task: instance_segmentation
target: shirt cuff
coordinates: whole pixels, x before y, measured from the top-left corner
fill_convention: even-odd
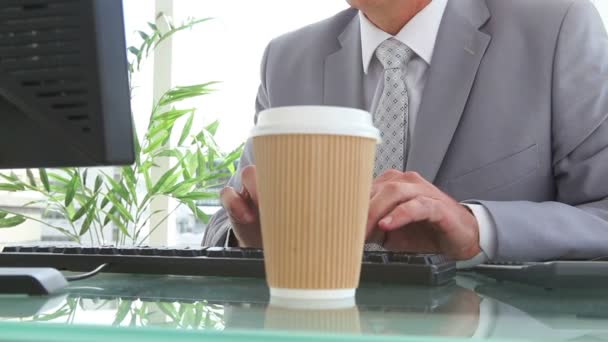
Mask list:
[[[475,217],[476,217],[479,229],[479,242],[482,252],[471,259],[464,261],[457,262],[457,268],[461,269],[474,267],[494,258],[496,253],[496,225],[488,210],[483,205],[463,203],[466,207],[470,209]]]

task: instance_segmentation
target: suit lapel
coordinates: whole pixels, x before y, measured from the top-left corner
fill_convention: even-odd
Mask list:
[[[363,90],[363,74],[361,40],[359,18],[356,10],[352,10],[353,17],[337,40],[340,44],[337,51],[327,56],[325,60],[324,85],[324,105],[349,107],[362,109],[364,105]]]
[[[489,18],[489,12],[482,1],[463,0],[449,1],[438,35],[435,50],[429,73],[429,77],[424,91],[408,159],[407,168],[418,172],[427,180],[434,181],[459,123],[464,110],[482,59],[492,37],[478,30]]]

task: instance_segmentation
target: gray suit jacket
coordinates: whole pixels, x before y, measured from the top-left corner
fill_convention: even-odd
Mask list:
[[[497,226],[497,260],[538,260],[562,258],[590,258],[608,254],[608,37],[597,11],[588,0],[458,0],[449,2],[440,28],[428,81],[424,93],[407,165],[458,200],[482,204],[488,209]],[[359,20],[355,10],[349,9],[331,18],[277,38],[270,43],[264,57],[257,109],[293,105],[333,105],[363,108],[363,88]],[[203,245],[223,244],[229,223],[223,210],[211,219]],[[254,163],[249,142],[241,162],[241,167]],[[230,180],[230,185],[240,190],[239,176]]]

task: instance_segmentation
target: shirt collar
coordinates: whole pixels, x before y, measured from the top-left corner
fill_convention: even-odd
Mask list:
[[[430,66],[433,54],[438,32],[447,4],[447,0],[431,0],[433,1],[408,22],[394,38],[399,40],[410,48]],[[369,66],[374,56],[376,50],[381,43],[393,36],[383,31],[376,26],[360,11],[359,11],[362,49],[362,60],[364,72],[368,73]]]

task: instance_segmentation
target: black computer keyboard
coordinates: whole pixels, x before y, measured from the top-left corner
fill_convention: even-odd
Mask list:
[[[265,277],[263,251],[258,249],[224,248],[217,247],[203,248],[185,248],[181,249],[140,247],[136,248],[96,247],[86,247],[13,246],[4,248],[0,253],[0,267],[50,267],[65,271],[88,272],[104,264],[108,264],[103,272],[116,273],[135,273],[201,276],[254,277],[261,278]],[[433,254],[414,254],[387,252],[364,252],[362,263],[361,282],[380,282],[425,285],[441,285],[450,281],[456,273],[456,267],[454,262],[441,255]]]

